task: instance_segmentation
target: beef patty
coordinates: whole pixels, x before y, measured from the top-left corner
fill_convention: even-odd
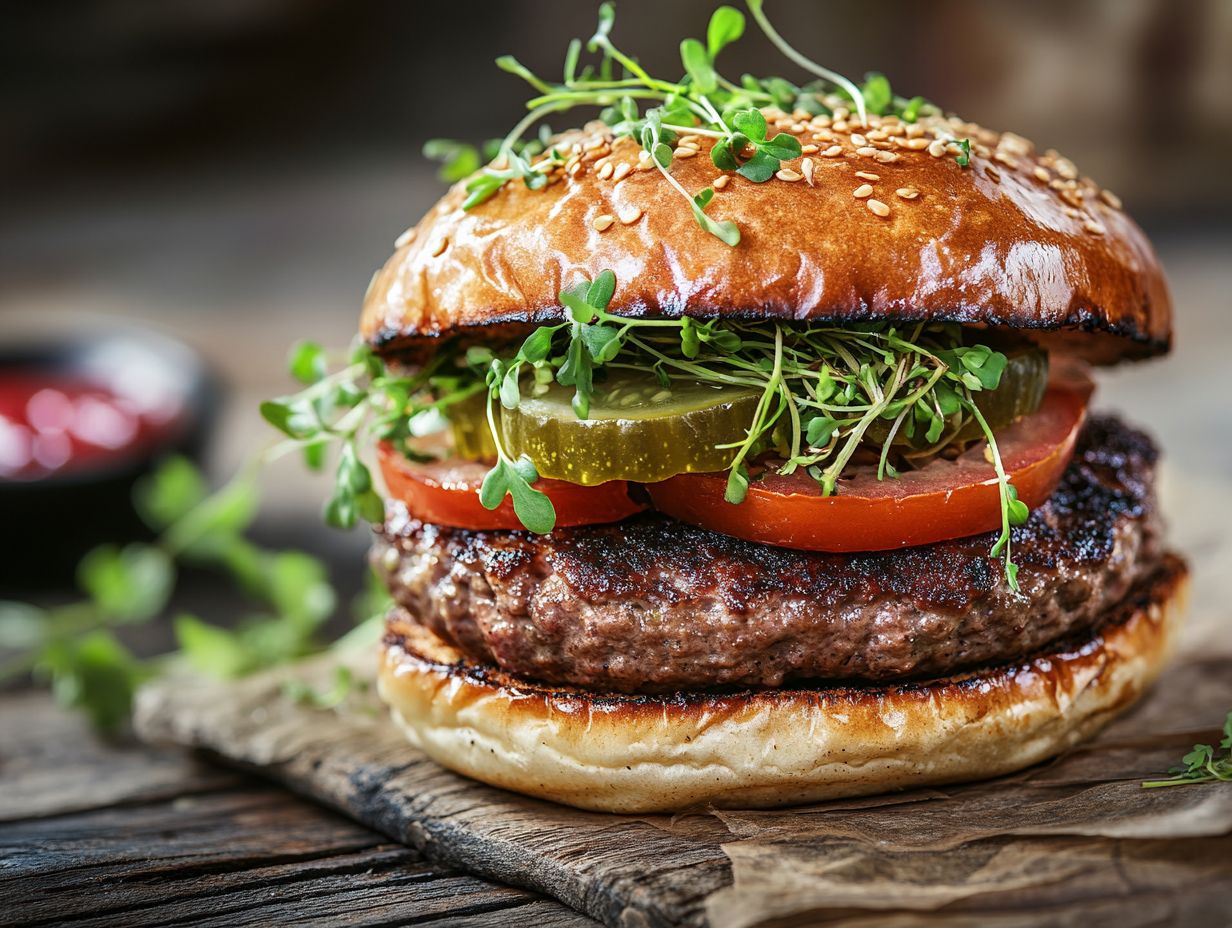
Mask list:
[[[1153,487],[1156,450],[1147,437],[1112,418],[1095,417],[1084,426],[1072,461],[1054,495],[1012,534],[1021,592],[1009,590],[1000,561],[989,556],[991,533],[909,549],[856,555],[804,552],[742,541],[648,513],[614,525],[561,529],[543,537],[517,531],[468,531],[423,524],[392,503],[371,555],[401,609],[476,661],[535,679],[605,690],[651,692],[722,685],[773,686],[797,679],[889,680],[932,676],[1020,658],[1064,636],[1091,631],[1161,556]]]

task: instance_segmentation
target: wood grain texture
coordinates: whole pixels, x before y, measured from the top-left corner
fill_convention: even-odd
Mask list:
[[[492,884],[429,862],[417,851],[250,776],[205,763],[186,751],[99,743],[77,719],[63,714],[43,694],[20,694],[0,701],[0,925],[167,925],[248,926],[314,924],[382,925],[413,924],[579,928],[596,923],[552,900],[518,889]]]
[[[763,812],[709,812],[667,816],[618,816],[584,812],[486,787],[440,769],[407,745],[375,708],[359,702],[341,713],[307,710],[280,696],[287,670],[223,687],[203,680],[178,680],[144,692],[138,722],[145,737],[204,747],[241,766],[253,767],[448,865],[546,893],[612,926],[712,925],[721,928],[797,924],[941,924],[969,917],[972,924],[1220,924],[1209,919],[1232,908],[1232,790],[1219,786],[1143,791],[1138,782],[1166,768],[1196,740],[1215,739],[1225,706],[1232,704],[1232,658],[1212,658],[1176,668],[1146,702],[1091,743],[1050,764],[988,783]],[[338,659],[328,657],[292,671],[304,680],[328,679]],[[371,654],[347,657],[358,673],[371,672]],[[1177,728],[1177,719],[1210,728]]]

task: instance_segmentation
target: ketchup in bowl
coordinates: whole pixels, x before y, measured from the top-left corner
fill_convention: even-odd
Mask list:
[[[181,397],[166,394],[147,398],[122,396],[105,386],[42,372],[0,372],[0,480],[27,480],[109,466],[144,453],[167,437],[183,408]]]

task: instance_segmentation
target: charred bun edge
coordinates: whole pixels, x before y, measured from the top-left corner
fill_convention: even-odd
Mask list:
[[[458,652],[415,623],[392,620],[385,636],[378,688],[409,740],[441,765],[496,786],[590,810],[631,813],[676,811],[692,807],[771,807],[1002,775],[1044,760],[1083,740],[1136,700],[1157,675],[1175,637],[1187,585],[1188,568],[1178,556],[1166,555],[1155,572],[1140,581],[1094,637],[1063,643],[1021,662],[936,680],[877,686],[794,685],[789,688],[657,695],[595,693],[576,688],[543,685],[463,660]]]

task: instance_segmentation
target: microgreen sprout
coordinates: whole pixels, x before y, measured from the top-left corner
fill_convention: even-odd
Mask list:
[[[756,25],[787,58],[818,79],[800,87],[780,77],[758,78],[744,74],[738,84],[721,75],[715,64],[720,53],[745,33],[746,16],[731,6],[720,6],[711,16],[704,39],[686,38],[679,44],[683,77],[675,81],[657,78],[613,41],[614,7],[609,1],[600,5],[596,32],[583,44],[579,39],[569,43],[561,82],[546,81],[510,55],[497,60],[498,67],[526,81],[537,94],[527,104],[528,112],[498,146],[494,162],[467,180],[463,209],[473,209],[519,178],[532,190],[546,186],[549,170],[562,159],[550,146],[544,159],[533,161],[533,154],[549,145],[546,137],[528,146],[522,136],[544,116],[581,106],[596,107],[616,138],[629,137],[639,142],[661,174],[686,201],[700,227],[732,247],[741,240],[735,220],[712,220],[706,211],[714,196],[710,187],[693,194],[672,176],[673,144],[685,133],[714,139],[710,158],[721,170],[737,172],[755,183],[767,182],[784,162],[801,156],[800,140],[785,132],[770,137],[760,107],[776,106],[786,111],[801,109],[813,115],[833,112],[837,107],[854,104],[861,125],[868,126],[868,113],[894,113],[909,123],[936,109],[919,97],[908,100],[895,96],[883,74],[870,74],[863,87],[807,58],[784,40],[767,18],[762,0],[747,0]],[[445,160],[445,177],[456,179],[477,161],[475,150],[434,139],[431,154]],[[599,60],[582,64],[583,48]]]
[[[1232,710],[1225,718],[1222,730],[1223,736],[1217,747],[1210,744],[1195,744],[1190,752],[1183,757],[1180,764],[1169,769],[1172,777],[1142,782],[1143,788],[1157,788],[1215,782],[1232,783]]]
[[[772,466],[785,475],[804,468],[827,496],[839,492],[839,480],[862,447],[878,449],[878,478],[896,477],[898,466],[919,466],[970,434],[972,425],[986,441],[998,483],[1003,526],[990,554],[1004,558],[1008,583],[1017,591],[1017,567],[1011,559],[1011,528],[1023,524],[1030,513],[1006,475],[992,430],[976,401],[977,394],[998,389],[1007,364],[1006,356],[983,345],[965,345],[959,326],[917,323],[901,328],[889,323],[848,327],[731,322],[716,320],[631,318],[607,312],[616,284],[615,274],[605,270],[592,281],[583,279],[558,294],[570,321],[536,328],[512,356],[502,361],[486,349],[471,349],[471,364],[488,364],[489,426],[499,450],[500,434],[494,407],[517,408],[524,383],[551,381],[574,387],[573,412],[580,418],[588,418],[596,377],[609,370],[635,371],[668,385],[674,379],[756,388],[762,392],[743,440],[733,444],[726,496],[729,503],[741,504],[756,473]],[[513,462],[502,449],[484,504],[493,509],[507,495],[527,494],[534,462]]]

